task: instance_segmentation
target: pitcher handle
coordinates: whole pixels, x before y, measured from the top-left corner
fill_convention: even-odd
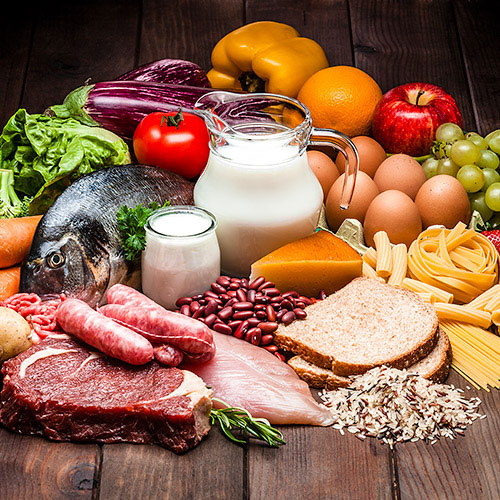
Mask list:
[[[309,143],[316,146],[329,146],[342,153],[345,158],[345,173],[343,187],[339,206],[343,209],[347,209],[352,199],[358,170],[359,158],[356,147],[349,137],[342,133],[331,129],[318,128],[313,127]],[[352,162],[348,159],[350,155]]]

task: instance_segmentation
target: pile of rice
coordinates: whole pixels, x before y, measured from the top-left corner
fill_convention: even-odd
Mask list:
[[[479,398],[465,399],[462,390],[449,385],[436,384],[420,376],[406,371],[382,366],[373,369],[360,376],[353,377],[350,387],[337,389],[329,392],[325,390],[320,394],[322,401],[330,410],[336,421],[333,426],[343,434],[345,429],[360,438],[375,437],[392,447],[397,442],[417,441],[421,439],[433,444],[441,437],[453,438],[457,435],[463,435],[467,426],[477,419],[487,417],[475,412],[481,402]]]

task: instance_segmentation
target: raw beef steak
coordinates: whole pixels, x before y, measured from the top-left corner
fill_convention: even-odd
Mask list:
[[[188,371],[163,367],[154,361],[140,367],[128,365],[91,350],[83,345],[63,335],[58,338],[48,338],[2,365],[3,389],[1,395],[0,420],[8,429],[25,434],[39,434],[51,439],[65,441],[126,442],[158,444],[179,453],[184,452],[197,445],[210,428],[211,393],[201,378]]]

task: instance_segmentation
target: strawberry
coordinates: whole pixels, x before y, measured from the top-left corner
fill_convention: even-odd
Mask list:
[[[491,241],[495,247],[498,253],[499,252],[500,254],[500,230],[496,229],[492,230],[485,230],[480,233]]]

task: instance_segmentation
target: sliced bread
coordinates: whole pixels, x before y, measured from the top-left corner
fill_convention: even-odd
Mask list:
[[[431,353],[420,361],[408,368],[408,371],[412,372],[439,383],[444,382],[448,376],[452,354],[451,345],[447,335],[440,329],[438,343]],[[347,387],[350,383],[350,378],[336,375],[330,370],[318,367],[298,356],[294,356],[287,363],[294,369],[301,379],[305,380],[312,388],[332,390],[341,387]]]
[[[333,370],[335,375],[346,376],[363,373],[376,366],[387,364],[393,367],[403,369],[415,364],[429,354],[438,342],[438,319],[434,308],[413,292],[404,288],[385,284],[377,279],[363,277],[355,279],[345,287],[324,299],[307,307],[307,319],[298,320],[286,326],[281,324],[275,334],[275,342],[278,346],[297,355],[319,367]]]

